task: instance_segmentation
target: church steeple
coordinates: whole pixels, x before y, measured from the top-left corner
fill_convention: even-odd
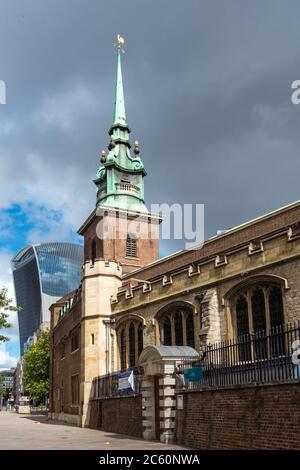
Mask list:
[[[118,44],[117,49],[117,72],[116,83],[115,98],[114,117],[113,124],[114,126],[118,124],[127,126],[126,119],[125,103],[124,96],[123,81],[122,77],[121,58],[122,49],[120,44]]]
[[[144,183],[143,179],[146,174],[143,164],[139,156],[139,150],[137,142],[135,145],[134,156],[131,155],[131,147],[129,136],[131,131],[127,124],[125,108],[124,91],[122,75],[121,59],[124,43],[124,39],[118,34],[116,47],[117,51],[117,72],[113,123],[109,131],[111,140],[108,146],[109,153],[107,154],[102,150],[101,159],[102,164],[98,170],[96,179],[94,181],[97,187],[97,205],[106,206],[142,212],[148,212],[144,202]]]

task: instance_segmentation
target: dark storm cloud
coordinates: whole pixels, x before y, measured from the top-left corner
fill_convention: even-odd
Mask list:
[[[107,131],[111,123],[115,74],[115,58],[112,46],[117,32],[125,36],[126,43],[123,67],[128,122],[132,129],[132,137],[140,140],[142,158],[149,173],[145,183],[147,203],[168,202],[205,203],[206,235],[237,224],[298,199],[300,106],[292,106],[290,98],[292,81],[300,78],[300,71],[297,45],[300,39],[299,21],[300,5],[298,1],[211,1],[189,0],[185,2],[170,0],[151,1],[141,0],[113,1],[87,0],[2,0],[0,20],[1,77],[7,83],[7,105],[0,107],[0,154],[3,167],[0,206],[5,207],[21,198],[49,200],[51,209],[61,202],[73,205],[74,227],[94,204],[94,189],[90,180],[97,168],[99,151],[108,143]],[[65,223],[71,225],[71,216],[66,215]],[[14,191],[8,187],[13,177]],[[176,248],[165,245],[163,251]]]

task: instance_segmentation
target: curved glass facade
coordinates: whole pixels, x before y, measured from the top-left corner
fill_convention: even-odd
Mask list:
[[[50,314],[49,309],[50,305],[65,295],[78,287],[81,281],[81,270],[83,262],[83,247],[77,244],[56,242],[58,243],[45,243],[26,247],[19,252],[12,260],[12,266],[17,305],[22,307],[22,311],[18,313],[20,341],[20,349],[22,356],[24,351],[24,344],[31,335],[39,328],[41,324],[50,321]]]

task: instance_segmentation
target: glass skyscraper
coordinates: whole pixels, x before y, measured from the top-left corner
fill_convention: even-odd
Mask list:
[[[58,243],[46,243],[28,246],[19,251],[12,260],[12,267],[16,298],[17,305],[23,309],[18,314],[20,341],[20,346],[21,356],[24,352],[24,345],[27,341],[41,325],[50,321],[50,314],[49,309],[50,305],[65,295],[78,287],[81,281],[81,270],[83,262],[83,247],[77,244],[56,242]]]

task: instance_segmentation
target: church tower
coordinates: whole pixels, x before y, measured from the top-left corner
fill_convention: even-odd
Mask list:
[[[113,371],[116,367],[116,341],[113,331],[110,327],[111,319],[111,297],[116,295],[122,283],[122,275],[158,259],[158,240],[160,216],[150,213],[145,205],[144,198],[144,179],[146,172],[140,156],[139,143],[135,141],[132,153],[129,137],[130,131],[126,117],[121,62],[124,39],[118,35],[116,47],[117,51],[117,73],[113,122],[109,132],[110,139],[107,152],[102,149],[100,166],[94,180],[97,189],[96,200],[96,207],[78,231],[84,238],[84,258],[82,287],[81,336],[81,379],[80,398],[82,410],[82,423],[83,427],[88,417],[88,402],[93,378]]]

